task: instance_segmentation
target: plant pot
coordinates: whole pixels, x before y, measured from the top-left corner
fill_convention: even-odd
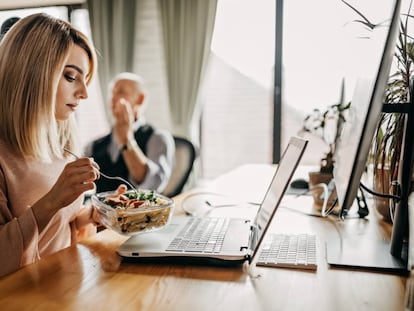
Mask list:
[[[324,191],[322,187],[316,185],[323,183],[328,185],[333,178],[333,174],[329,173],[313,172],[309,172],[309,188],[312,192],[314,203],[314,208],[321,212],[323,206],[324,198],[323,193]],[[330,208],[337,197],[336,189],[334,188],[329,197],[326,209],[327,210]],[[338,212],[340,207],[336,204],[333,212]]]
[[[390,168],[375,168],[373,175],[373,190],[378,193],[388,194],[390,191]],[[386,221],[391,223],[392,222],[390,210],[390,200],[386,198],[381,198],[377,196],[373,196],[374,205],[377,211],[382,217]]]

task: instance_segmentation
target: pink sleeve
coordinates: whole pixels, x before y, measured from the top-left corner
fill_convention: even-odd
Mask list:
[[[6,194],[6,186],[3,174],[0,168],[0,250],[1,254],[0,259],[0,277],[15,271],[23,266],[33,262],[39,258],[38,247],[38,240],[39,236],[37,223],[31,208],[29,208],[21,215],[17,218],[13,216],[8,206],[8,202]]]
[[[3,217],[10,213],[9,212],[6,206],[0,201],[0,247],[1,251],[0,262],[0,276],[7,274],[16,270],[23,266],[33,262],[37,259],[39,259],[38,248],[38,229],[36,220],[30,208],[22,215],[18,218],[6,219],[10,217]],[[0,197],[2,196],[1,189],[0,191]]]

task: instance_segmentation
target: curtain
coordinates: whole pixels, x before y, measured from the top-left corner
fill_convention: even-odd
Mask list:
[[[107,99],[108,84],[112,77],[120,72],[133,70],[134,52],[136,28],[136,18],[137,14],[136,9],[136,0],[87,0],[91,29],[92,39],[97,50],[98,56],[98,67],[99,77],[103,98]],[[110,119],[110,114],[105,103],[105,109],[108,119]]]
[[[199,101],[199,91],[202,81],[209,54],[214,25],[217,4],[217,0],[158,0],[159,4],[164,44],[166,66],[171,117],[175,135],[182,136],[190,139],[194,139],[191,128],[193,122],[197,120],[197,112],[201,111]]]

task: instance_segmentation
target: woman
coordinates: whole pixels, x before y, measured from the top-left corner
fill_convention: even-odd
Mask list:
[[[96,55],[93,47],[84,34],[75,29],[68,23],[44,14],[35,14],[19,20],[5,36],[0,45],[0,256],[0,276],[10,273],[47,255],[69,246],[90,230],[94,221],[92,208],[82,207],[83,193],[94,188],[94,180],[99,177],[99,167],[92,159],[86,158],[76,160],[63,149],[79,152],[80,148],[76,140],[74,112],[82,99],[87,98],[87,85],[91,80],[96,68]]]

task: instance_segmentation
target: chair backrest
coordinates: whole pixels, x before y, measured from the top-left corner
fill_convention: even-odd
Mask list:
[[[181,193],[189,177],[193,167],[194,162],[197,156],[197,151],[193,144],[188,140],[184,138],[174,136],[175,146],[175,159],[171,177],[163,193],[165,196],[172,197]]]

